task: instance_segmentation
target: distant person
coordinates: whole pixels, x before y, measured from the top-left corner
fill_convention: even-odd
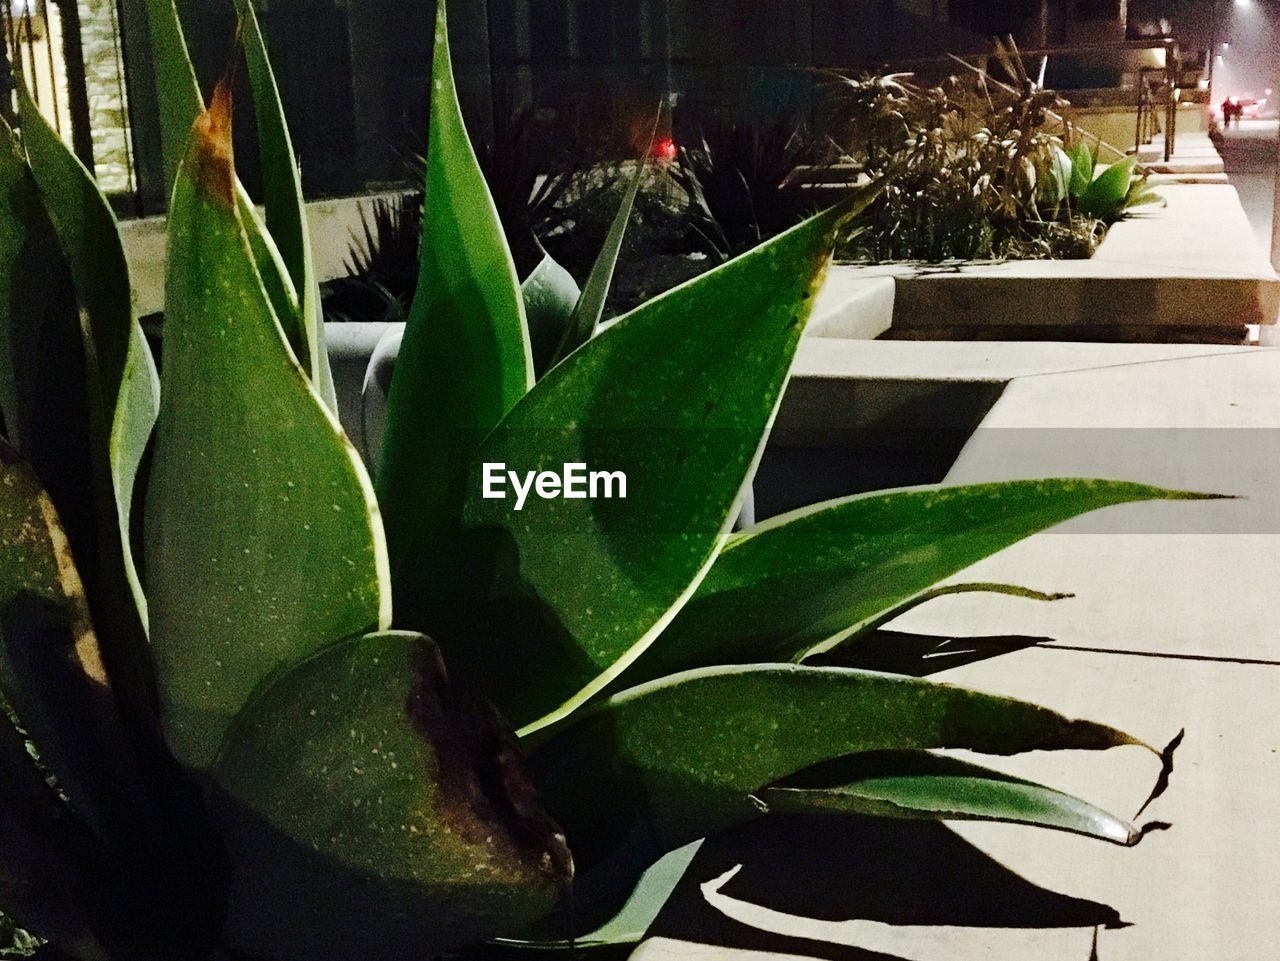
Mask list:
[[[1240,114],[1243,112],[1241,107],[1235,102],[1234,98],[1228,98],[1223,101],[1221,107],[1224,129],[1230,129],[1233,118],[1237,120],[1237,128]]]

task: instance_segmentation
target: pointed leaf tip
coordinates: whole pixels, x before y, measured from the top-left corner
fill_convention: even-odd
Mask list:
[[[232,139],[232,116],[233,98],[230,82],[224,78],[215,89],[209,108],[197,118],[188,160],[196,165],[193,172],[196,183],[211,196],[223,201],[231,208],[235,202],[235,180]]]
[[[1135,817],[1141,816],[1152,803],[1165,793],[1169,786],[1174,768],[1174,755],[1186,736],[1186,732],[1184,728],[1160,751],[1156,752],[1154,748],[1149,748],[1160,757],[1161,769],[1157,781],[1150,795],[1139,809]]]

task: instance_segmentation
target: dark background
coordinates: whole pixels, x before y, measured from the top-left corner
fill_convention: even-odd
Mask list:
[[[810,109],[818,76],[809,67],[836,67],[849,73],[917,59],[982,51],[993,35],[1014,34],[1026,49],[1121,41],[1141,25],[1167,16],[1185,49],[1207,48],[1214,25],[1210,0],[1053,0],[452,0],[450,11],[455,66],[469,125],[475,137],[490,140],[517,108],[528,107],[547,148],[631,152],[658,103],[675,101],[687,126]],[[409,159],[422,148],[426,127],[431,28],[435,4],[429,0],[272,0],[259,6],[311,197],[349,194],[407,180]],[[158,149],[144,44],[137,43],[140,0],[121,0],[142,206],[152,211],[164,202],[156,173]],[[208,86],[227,68],[235,33],[231,0],[179,0],[199,73]],[[1264,73],[1274,58],[1271,32],[1254,29],[1275,13],[1276,0],[1254,0],[1247,19],[1232,0],[1218,0],[1220,37],[1235,33],[1229,60],[1241,62],[1252,37]],[[254,188],[252,123],[239,124],[247,184]]]

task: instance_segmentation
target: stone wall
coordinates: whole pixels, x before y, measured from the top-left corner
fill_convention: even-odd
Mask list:
[[[96,173],[99,182],[106,192],[127,192],[133,189],[129,157],[129,129],[128,106],[123,80],[124,73],[120,58],[114,0],[77,0],[80,14]]]

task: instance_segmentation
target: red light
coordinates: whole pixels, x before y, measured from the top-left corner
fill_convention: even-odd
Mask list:
[[[677,147],[674,140],[668,136],[655,142],[654,147],[654,155],[659,159],[669,161],[675,160],[677,156]]]

